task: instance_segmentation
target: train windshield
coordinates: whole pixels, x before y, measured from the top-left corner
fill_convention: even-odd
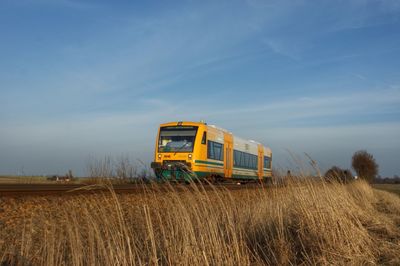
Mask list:
[[[160,135],[158,145],[158,152],[193,152],[194,143],[198,127],[192,126],[169,126],[167,127],[160,127]]]

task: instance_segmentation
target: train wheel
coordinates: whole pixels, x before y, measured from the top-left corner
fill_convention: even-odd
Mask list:
[[[206,180],[205,182],[209,184],[216,184],[217,182],[217,177],[215,175],[212,175],[208,176],[204,179]]]

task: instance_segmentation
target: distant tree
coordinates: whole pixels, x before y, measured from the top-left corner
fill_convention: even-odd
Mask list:
[[[355,152],[352,158],[352,166],[353,168],[356,172],[359,178],[362,178],[370,182],[374,180],[375,177],[378,173],[378,165],[375,160],[372,154],[371,154],[364,150],[360,150],[360,151]]]
[[[65,175],[71,180],[74,178],[73,173],[71,169],[69,169],[67,174]]]
[[[324,174],[325,178],[329,181],[336,181],[344,183],[351,182],[349,181],[353,180],[353,176],[350,170],[346,169],[346,170],[341,169],[340,167],[334,166],[333,166]]]
[[[393,183],[396,184],[400,184],[400,177],[398,175],[394,175],[392,179],[393,179]]]

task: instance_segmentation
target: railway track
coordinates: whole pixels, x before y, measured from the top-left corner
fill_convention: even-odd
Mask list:
[[[55,195],[70,195],[94,193],[105,192],[110,190],[111,186],[97,185],[71,184],[0,184],[0,197],[7,196],[14,196],[18,197],[23,196],[32,196]],[[116,184],[112,185],[112,189],[117,193],[143,193],[151,191],[164,192],[173,190],[178,191],[193,190],[197,188],[191,185],[179,184],[157,185],[144,183],[142,184]],[[260,185],[256,184],[252,184],[240,185],[232,183],[228,183],[224,184],[218,184],[214,185],[202,184],[201,186],[206,190],[211,190],[221,188],[232,190],[248,188],[260,188]]]
[[[74,194],[91,193],[103,191],[107,190],[107,187],[103,186],[93,186],[81,184],[0,184],[0,196],[23,195],[38,195],[57,194],[61,195],[65,194]],[[131,191],[138,190],[139,186],[137,185],[114,185],[113,188],[116,191]]]

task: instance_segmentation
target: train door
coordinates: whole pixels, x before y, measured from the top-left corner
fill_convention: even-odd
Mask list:
[[[259,180],[262,180],[263,178],[263,162],[264,156],[263,147],[260,143],[258,146],[258,176]]]
[[[232,177],[233,157],[233,139],[232,135],[228,133],[224,133],[224,174],[225,178],[230,178]]]

